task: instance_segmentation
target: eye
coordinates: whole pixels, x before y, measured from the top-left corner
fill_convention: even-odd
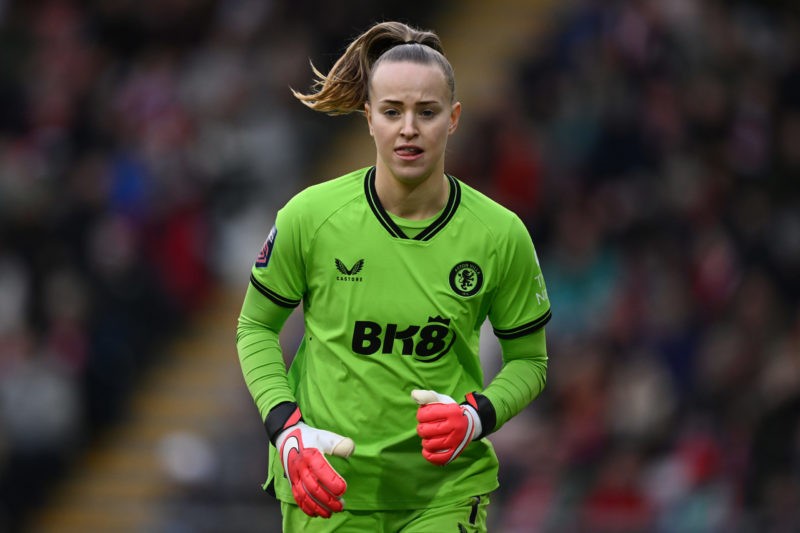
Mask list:
[[[388,108],[383,111],[383,113],[386,117],[393,118],[399,116],[400,114],[398,110],[393,108]]]
[[[424,118],[432,118],[436,116],[436,112],[432,109],[425,109],[420,112],[420,116]]]

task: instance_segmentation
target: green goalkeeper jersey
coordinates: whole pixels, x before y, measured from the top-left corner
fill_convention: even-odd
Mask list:
[[[421,454],[420,438],[416,435],[416,406],[409,393],[414,389],[431,389],[463,402],[465,394],[477,390],[490,400],[498,416],[494,431],[543,389],[547,355],[514,348],[513,340],[543,336],[542,328],[550,316],[550,306],[538,260],[527,230],[515,214],[449,175],[450,194],[445,208],[429,221],[405,221],[389,214],[381,205],[375,190],[375,170],[372,166],[311,187],[296,195],[278,213],[275,224],[253,268],[236,339],[245,380],[263,417],[279,402],[296,401],[307,424],[352,438],[357,446],[349,460],[329,456],[330,463],[347,480],[346,505],[348,509],[416,509],[493,491],[497,486],[497,459],[488,438],[471,443],[457,459],[443,467],[428,463]],[[305,334],[286,377],[276,335],[290,310],[303,302]],[[478,353],[480,329],[487,316],[503,348],[504,367],[486,389]],[[272,446],[269,478],[279,499],[293,502],[291,489]]]

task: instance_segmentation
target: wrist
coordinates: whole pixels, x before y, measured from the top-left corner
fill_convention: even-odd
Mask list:
[[[475,414],[478,421],[473,440],[478,440],[489,435],[494,431],[496,424],[496,412],[490,400],[483,395],[477,392],[471,392],[466,395],[466,401],[462,404],[472,409]]]
[[[265,419],[264,424],[270,442],[276,446],[279,435],[285,430],[303,420],[302,415],[299,408],[295,402],[282,402],[272,408]]]
[[[472,420],[472,434],[470,440],[471,441],[477,440],[482,433],[482,423],[479,415],[476,409],[469,404],[464,402],[461,406],[466,415]]]

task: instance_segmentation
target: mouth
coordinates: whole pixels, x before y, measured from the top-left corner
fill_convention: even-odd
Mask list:
[[[424,153],[423,149],[417,146],[413,145],[402,145],[395,148],[395,154],[404,159],[416,159]]]

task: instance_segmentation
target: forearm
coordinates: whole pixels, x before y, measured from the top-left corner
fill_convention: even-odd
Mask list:
[[[485,434],[495,431],[521,411],[540,394],[545,387],[548,357],[546,351],[545,333],[542,329],[534,333],[520,338],[500,341],[503,352],[504,365],[482,393],[490,402],[495,412],[496,421],[494,428],[484,428]]]
[[[283,402],[294,402],[295,400],[288,383],[287,373],[279,338],[280,329],[292,310],[276,306],[264,298],[250,286],[238,322],[236,342],[239,359],[245,383],[264,421],[273,407]]]

